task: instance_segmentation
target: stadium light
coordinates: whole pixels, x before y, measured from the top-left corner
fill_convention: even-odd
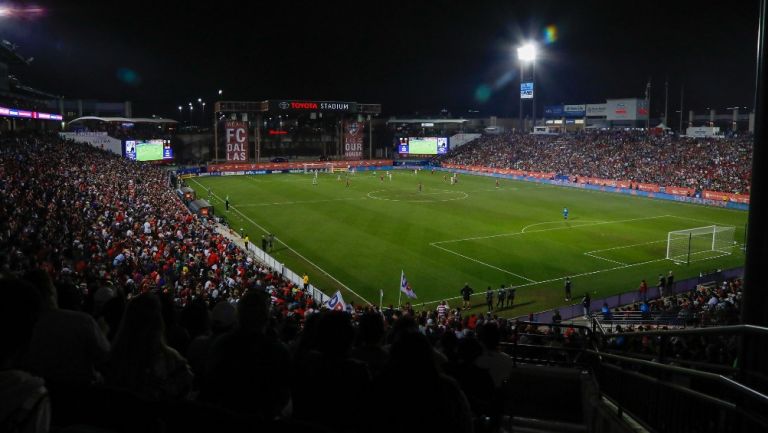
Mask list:
[[[197,100],[198,103],[201,103],[202,101],[201,97],[200,99],[199,97]]]
[[[224,90],[219,89],[218,91],[218,95],[222,95],[223,91]]]
[[[536,106],[535,93],[538,91],[535,88],[535,62],[537,55],[537,48],[534,42],[527,42],[517,48],[517,53],[520,64],[520,82],[522,85],[525,69],[525,65],[529,62],[532,66],[532,76],[530,80],[533,87],[532,89],[533,93],[530,97],[532,104],[532,113],[533,125],[535,128],[536,122]],[[520,108],[519,117],[520,129],[522,132],[524,128],[523,115],[523,103],[522,90],[521,88]]]
[[[535,44],[531,43],[527,43],[517,48],[518,59],[525,62],[535,62],[537,55],[537,50]]]

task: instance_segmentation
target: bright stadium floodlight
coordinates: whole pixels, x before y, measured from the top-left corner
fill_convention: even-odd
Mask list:
[[[517,48],[517,52],[519,60],[528,62],[532,62],[536,60],[537,50],[535,44],[531,43],[527,43]]]
[[[218,91],[218,95],[222,95],[223,91],[224,90],[219,89]]]

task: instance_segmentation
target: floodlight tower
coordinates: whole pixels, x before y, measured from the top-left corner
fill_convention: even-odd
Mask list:
[[[531,42],[529,42],[517,48],[517,54],[521,69],[520,82],[523,83],[525,72],[525,65],[529,63],[532,65],[531,88],[531,93],[530,98],[532,101],[532,116],[534,127],[535,125],[536,112],[535,97],[535,62],[537,55],[537,48],[535,44]],[[521,86],[520,109],[520,130],[524,130],[523,119],[523,99],[522,86]]]

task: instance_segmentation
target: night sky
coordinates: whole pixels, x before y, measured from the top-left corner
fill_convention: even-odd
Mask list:
[[[725,109],[730,106],[753,106],[758,0],[742,0],[720,3],[677,1],[508,1],[420,2],[416,1],[294,2],[284,0],[240,5],[235,2],[147,2],[36,2],[48,11],[38,19],[0,18],[0,36],[17,44],[22,55],[36,57],[31,67],[13,70],[25,84],[70,98],[134,101],[134,115],[178,116],[177,106],[201,97],[211,103],[220,87],[228,100],[255,100],[289,98],[357,101],[382,104],[386,115],[436,114],[445,107],[456,117],[478,109],[481,115],[518,115],[516,46],[525,39],[537,39],[542,53],[536,64],[538,112],[548,103],[592,103],[615,97],[643,97],[647,78],[652,77],[653,117],[663,111],[664,79],[669,76],[670,112],[679,109],[680,85],[685,82],[685,110]],[[545,40],[544,29],[555,25],[557,32],[554,42]]]

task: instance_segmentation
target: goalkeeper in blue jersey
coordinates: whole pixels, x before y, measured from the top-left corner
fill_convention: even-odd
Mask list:
[[[564,221],[568,219],[568,214],[569,212],[567,207],[564,207],[563,212]]]

